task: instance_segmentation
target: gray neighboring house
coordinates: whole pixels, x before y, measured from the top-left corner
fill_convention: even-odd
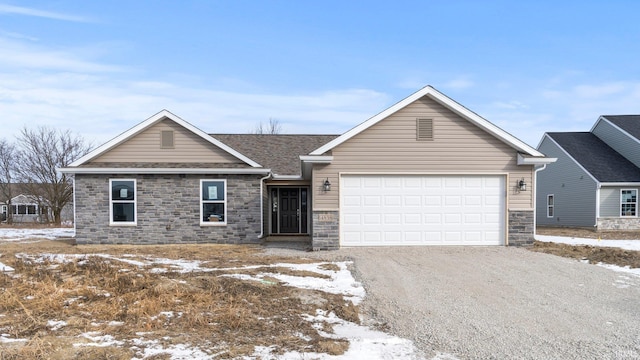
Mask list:
[[[551,132],[544,135],[537,149],[548,156],[558,158],[557,162],[550,164],[538,176],[538,183],[536,203],[537,224],[551,226],[573,226],[594,228],[598,230],[640,230],[638,195],[640,188],[640,115],[604,115],[599,117],[590,132]]]
[[[11,200],[4,198],[0,198],[0,222],[6,221],[10,212],[14,223],[40,223],[52,221],[53,214],[50,208],[46,206],[43,198],[29,193],[26,185],[18,183],[12,183],[10,186],[10,193],[13,194]],[[68,204],[63,208],[60,219],[64,222],[72,222],[74,217],[73,210],[73,204]]]
[[[81,243],[258,243],[276,237],[306,238],[314,250],[338,248],[342,246],[455,245],[519,245],[532,243],[534,231],[534,187],[537,170],[553,160],[428,85],[341,135],[292,135],[208,134],[168,111],[163,110],[99,147],[61,171],[74,174],[76,242]]]

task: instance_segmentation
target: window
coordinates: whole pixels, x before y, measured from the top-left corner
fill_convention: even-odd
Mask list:
[[[200,203],[201,215],[201,225],[226,225],[227,221],[226,214],[226,180],[201,180],[201,199]]]
[[[23,215],[27,214],[27,206],[25,205],[17,205],[18,212],[16,214]]]
[[[417,119],[417,140],[433,140],[433,119]]]
[[[32,214],[36,214],[36,205],[27,205],[27,214],[34,215]]]
[[[161,133],[161,148],[165,148],[169,149],[174,148],[174,132],[170,130],[162,130]]]
[[[620,196],[621,208],[621,216],[628,216],[633,217],[637,216],[637,189],[623,189]]]
[[[549,194],[548,196],[547,194],[547,217],[549,218],[553,218],[554,216],[554,196],[553,194]]]
[[[7,205],[2,205],[0,213],[5,214],[7,213]]]
[[[136,180],[132,179],[110,179],[110,225],[136,225],[137,221],[136,211],[137,207],[136,202]]]

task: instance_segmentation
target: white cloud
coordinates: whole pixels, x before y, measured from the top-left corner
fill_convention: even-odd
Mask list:
[[[92,20],[86,17],[85,17],[41,10],[30,8],[11,5],[4,4],[0,4],[0,13],[11,14],[15,14],[28,16],[39,17],[57,20],[76,22],[89,22]]]
[[[458,78],[451,80],[443,84],[443,87],[447,89],[458,90],[463,89],[467,89],[472,87],[475,86],[475,83],[465,78]]]

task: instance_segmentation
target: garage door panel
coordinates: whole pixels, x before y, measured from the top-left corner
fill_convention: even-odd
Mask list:
[[[377,175],[342,175],[341,180],[341,245],[346,246],[423,245],[496,245],[504,243],[505,213],[505,182],[503,176],[451,176]]]

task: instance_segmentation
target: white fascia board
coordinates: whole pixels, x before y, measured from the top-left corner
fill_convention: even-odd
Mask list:
[[[603,182],[599,184],[602,187],[619,187],[636,186],[640,186],[640,182]]]
[[[545,165],[556,162],[558,158],[540,157],[525,157],[520,153],[518,153],[517,160],[517,165]]]
[[[280,175],[274,174],[272,177],[273,180],[303,180],[303,177],[300,175]]]
[[[591,133],[593,133],[593,131],[597,126],[600,122],[600,121],[605,120],[611,124],[612,125],[613,125],[612,123],[608,121],[605,117],[601,115],[594,124],[590,130]]]
[[[59,168],[56,170],[63,173],[78,174],[153,174],[250,174],[269,174],[272,169],[256,168],[114,168],[110,167],[100,168],[78,167],[68,167],[64,168]]]
[[[333,156],[310,155],[301,155],[299,157],[301,161],[311,163],[331,163],[333,160]]]
[[[355,127],[333,140],[310,153],[310,155],[321,155],[329,151],[382,120],[386,118],[424,96],[428,95],[433,99],[488,132],[502,140],[504,142],[518,150],[532,156],[544,157],[544,155],[525,143],[458,103],[430,86],[425,87]]]
[[[593,126],[591,130],[592,134],[596,126],[600,121],[605,121],[614,128],[631,139],[633,141],[637,143],[640,143],[640,139],[637,138],[607,119],[606,117],[602,116],[600,116],[600,117],[596,123],[597,124]]]
[[[161,111],[126,131],[117,136],[111,140],[95,149],[86,155],[80,158],[69,165],[70,167],[79,166],[90,160],[99,156],[144,130],[165,118],[168,118],[202,138],[206,141],[218,147],[253,167],[261,167],[261,165],[252,160],[233,149],[216,139],[174,114],[165,109]]]

